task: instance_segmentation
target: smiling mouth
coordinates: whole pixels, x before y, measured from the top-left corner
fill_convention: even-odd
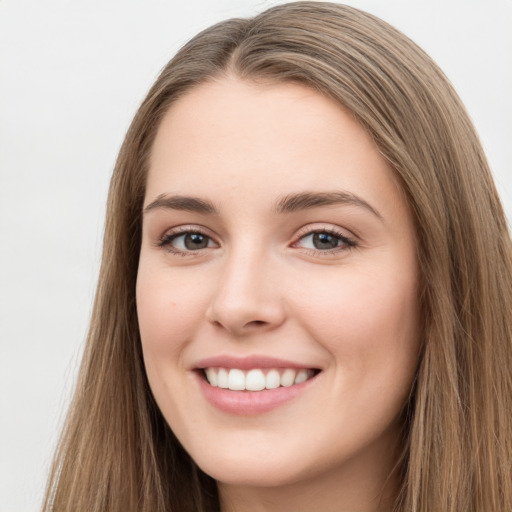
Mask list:
[[[245,370],[234,368],[212,367],[202,368],[202,373],[205,379],[211,386],[234,391],[258,391],[276,389],[280,387],[288,387],[305,382],[318,374],[320,370],[316,369],[272,368],[266,368],[262,369],[256,368]]]

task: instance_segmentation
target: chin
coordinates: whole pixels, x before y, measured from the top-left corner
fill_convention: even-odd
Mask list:
[[[200,457],[194,460],[203,471],[220,483],[228,485],[259,487],[276,487],[288,485],[295,483],[305,477],[306,472],[297,465],[297,461],[292,462],[288,461],[280,461],[275,458],[268,458],[263,456],[255,457],[250,457],[245,454],[234,455],[221,458],[212,458]]]

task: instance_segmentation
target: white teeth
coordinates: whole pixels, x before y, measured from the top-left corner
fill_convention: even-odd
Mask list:
[[[302,369],[297,372],[294,383],[297,384],[301,383],[307,380],[308,378],[308,372],[306,369]]]
[[[230,369],[228,376],[228,388],[231,390],[245,390],[245,376],[243,371],[238,369]]]
[[[286,369],[281,376],[281,385],[284,387],[288,387],[294,384],[296,374],[295,370],[291,369]]]
[[[212,386],[218,386],[218,380],[217,373],[214,368],[207,368],[206,371],[207,380],[209,381]]]
[[[272,369],[267,373],[266,378],[265,388],[268,389],[274,389],[279,387],[281,383],[281,379],[280,375],[278,371],[274,369]]]
[[[252,369],[247,373],[245,387],[248,390],[253,391],[257,391],[265,389],[266,384],[266,380],[264,375],[262,371],[258,369]]]
[[[217,382],[218,387],[223,388],[228,388],[228,373],[225,368],[220,368],[217,375],[217,379],[218,383]]]
[[[289,387],[295,384],[299,384],[314,376],[314,370],[302,369],[297,370],[289,368],[283,370],[273,369],[267,370],[257,369],[253,369],[246,371],[234,368],[231,369],[210,367],[205,369],[205,373],[207,380],[212,386],[237,391],[247,390],[250,391],[259,391],[265,389],[275,389],[279,387]]]

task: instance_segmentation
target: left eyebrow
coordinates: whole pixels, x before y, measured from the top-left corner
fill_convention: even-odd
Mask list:
[[[350,205],[364,208],[383,221],[382,215],[373,207],[367,202],[358,196],[346,191],[336,191],[334,192],[304,192],[288,195],[278,201],[273,209],[278,213],[292,213],[297,211],[326,206],[345,205]]]

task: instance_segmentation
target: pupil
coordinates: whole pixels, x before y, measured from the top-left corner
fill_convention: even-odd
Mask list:
[[[313,243],[316,249],[335,249],[338,245],[338,238],[334,236],[327,233],[315,233],[313,236]]]
[[[208,244],[208,240],[206,236],[198,233],[193,233],[185,235],[184,243],[186,248],[190,250],[195,250],[199,249],[206,248]]]

